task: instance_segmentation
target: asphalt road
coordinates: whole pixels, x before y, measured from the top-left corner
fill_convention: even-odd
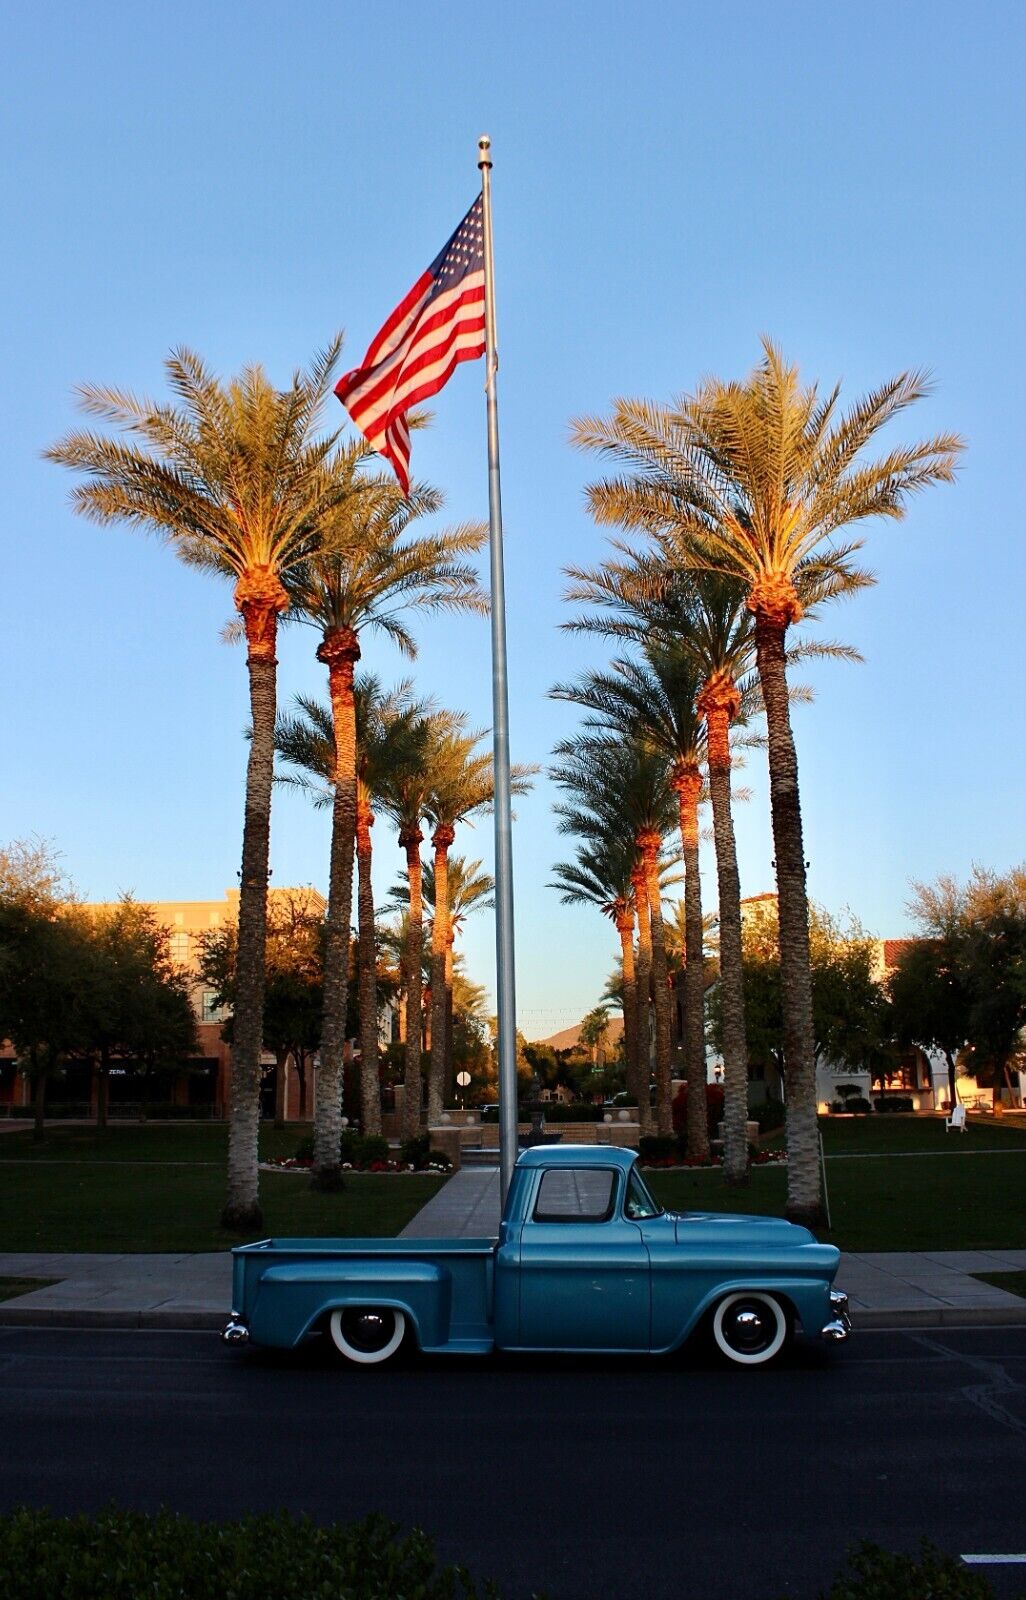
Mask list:
[[[0,1504],[30,1503],[67,1511],[119,1503],[218,1517],[283,1506],[324,1519],[350,1519],[375,1509],[436,1534],[441,1554],[496,1580],[505,1600],[524,1600],[536,1589],[557,1600],[642,1596],[647,1600],[812,1600],[838,1569],[845,1545],[865,1536],[893,1549],[913,1549],[922,1533],[956,1554],[1026,1552],[1026,1329],[862,1333],[841,1351],[800,1347],[784,1367],[766,1372],[723,1371],[695,1357],[675,1361],[434,1358],[376,1372],[338,1368],[328,1351],[312,1347],[290,1356],[225,1351],[209,1333],[0,1329]],[[988,1570],[999,1596],[1026,1592],[1026,1566]]]

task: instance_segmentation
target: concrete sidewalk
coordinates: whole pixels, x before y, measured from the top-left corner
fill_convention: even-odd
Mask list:
[[[50,1278],[58,1280],[50,1287],[0,1303],[0,1324],[184,1328],[220,1328],[230,1308],[231,1258],[227,1252],[199,1254],[148,1254],[114,1255],[0,1253],[0,1278]],[[836,1284],[850,1296],[853,1321],[857,1327],[891,1328],[917,1326],[1026,1325],[1026,1300],[973,1278],[972,1272],[1026,1271],[1026,1250],[859,1253],[843,1254]],[[499,1220],[499,1169],[468,1166],[453,1176],[404,1229],[404,1238],[459,1237],[495,1237]]]

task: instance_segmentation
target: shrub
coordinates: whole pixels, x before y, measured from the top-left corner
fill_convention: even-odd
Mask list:
[[[765,1134],[784,1127],[786,1115],[784,1103],[776,1097],[767,1096],[767,1098],[751,1107],[749,1117],[758,1123],[760,1134]]]
[[[882,1095],[874,1099],[873,1104],[878,1113],[911,1113],[914,1109],[914,1104],[911,1097],[896,1095],[889,1096]]]
[[[723,1119],[724,1091],[722,1085],[714,1083],[706,1083],[706,1096],[708,1123],[710,1138],[716,1137],[718,1124]],[[681,1086],[674,1099],[672,1109],[674,1130],[682,1137],[686,1137],[687,1127],[687,1083]]]
[[[352,1137],[353,1162],[354,1166],[368,1166],[374,1162],[386,1162],[391,1158],[387,1138],[372,1135],[364,1136],[356,1135]]]
[[[294,1159],[299,1162],[308,1161],[312,1161],[314,1157],[314,1139],[312,1135],[302,1139],[296,1149]],[[348,1159],[344,1155],[342,1159]]]
[[[955,1557],[944,1554],[923,1540],[918,1559],[888,1552],[866,1541],[849,1554],[847,1567],[820,1600],[993,1600],[993,1589],[984,1577],[963,1566]]]
[[[829,1105],[829,1109],[832,1114],[843,1114],[847,1108],[841,1100],[832,1100]]]
[[[643,1136],[639,1142],[639,1154],[642,1162],[651,1162],[669,1159],[676,1159],[679,1153],[679,1143],[677,1138],[673,1136]]]
[[[0,1589],[6,1600],[36,1600],[39,1595],[58,1594],[65,1600],[174,1600],[185,1593],[199,1600],[227,1594],[236,1600],[308,1600],[313,1595],[333,1595],[345,1600],[393,1600],[396,1595],[418,1596],[422,1600],[473,1600],[480,1594],[499,1600],[490,1584],[481,1592],[462,1567],[438,1567],[432,1542],[419,1530],[397,1540],[397,1526],[376,1515],[358,1524],[319,1526],[308,1517],[295,1518],[284,1512],[248,1516],[238,1522],[198,1523],[165,1509],[153,1514],[109,1508],[96,1516],[58,1517],[49,1512],[23,1508],[0,1515]]]
[[[871,1112],[872,1108],[869,1100],[860,1095],[847,1097],[844,1108],[847,1112],[855,1114],[867,1114]],[[909,1108],[911,1108],[911,1102],[909,1102]]]
[[[575,1102],[568,1104],[554,1102],[544,1104],[544,1117],[547,1122],[555,1123],[570,1122],[597,1122],[602,1120],[608,1108],[589,1102]],[[530,1112],[523,1106],[520,1112],[520,1120],[530,1120]]]
[[[399,1156],[400,1162],[405,1165],[412,1165],[416,1170],[421,1170],[427,1165],[430,1149],[430,1141],[427,1133],[407,1139],[401,1144]]]

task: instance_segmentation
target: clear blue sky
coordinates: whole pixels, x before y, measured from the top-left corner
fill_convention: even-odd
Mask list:
[[[8,7],[1,48],[4,195],[3,663],[0,840],[36,833],[55,839],[81,889],[95,899],[128,887],[147,899],[219,896],[238,870],[247,705],[243,656],[218,642],[230,593],[134,532],[94,528],[70,515],[67,477],[38,456],[72,421],[71,385],[85,379],[158,390],[164,353],[184,341],[224,372],[257,358],[281,381],[340,325],[355,362],[390,308],[433,256],[477,192],[476,136],[493,136],[513,758],[543,762],[573,711],[545,699],[550,683],[601,657],[601,646],[560,635],[562,566],[601,558],[604,540],[582,511],[590,464],[566,448],[567,418],[629,392],[665,398],[704,375],[745,373],[765,330],[811,375],[858,392],[906,365],[933,368],[937,393],[908,420],[909,433],[956,427],[971,445],[958,485],[922,497],[905,523],[870,529],[869,554],[880,585],[822,622],[865,652],[866,665],[817,668],[815,706],[796,715],[813,895],[884,936],[903,932],[908,880],[1026,856],[1022,533],[1024,12],[1019,4],[890,3],[544,4],[367,7],[216,0]],[[518,810],[516,853],[520,1024],[529,1037],[554,1031],[596,1001],[616,947],[596,913],[563,909],[545,883],[560,852],[545,783]],[[415,441],[415,470],[445,489],[452,519],[486,515],[482,367],[466,364],[435,403],[436,426]],[[487,624],[450,619],[422,625],[419,682],[484,725],[491,719]],[[276,806],[272,844],[275,883],[325,882],[326,820],[286,796]],[[747,772],[754,798],[737,819],[744,893],[773,885],[763,757]],[[323,688],[307,629],[281,644],[280,698]],[[467,939],[473,974],[491,981],[493,928],[483,917]],[[406,670],[386,642],[370,643],[365,661],[388,680]],[[487,824],[456,845],[491,858]],[[397,868],[400,854],[379,824],[379,854]]]

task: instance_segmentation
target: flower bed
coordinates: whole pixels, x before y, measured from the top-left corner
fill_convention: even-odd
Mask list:
[[[722,1155],[714,1153],[705,1162],[681,1154],[670,1154],[663,1156],[642,1157],[639,1163],[641,1167],[648,1170],[673,1168],[718,1167],[723,1165]],[[750,1155],[750,1165],[779,1164],[787,1164],[787,1151],[780,1150],[768,1151],[758,1150]]]

